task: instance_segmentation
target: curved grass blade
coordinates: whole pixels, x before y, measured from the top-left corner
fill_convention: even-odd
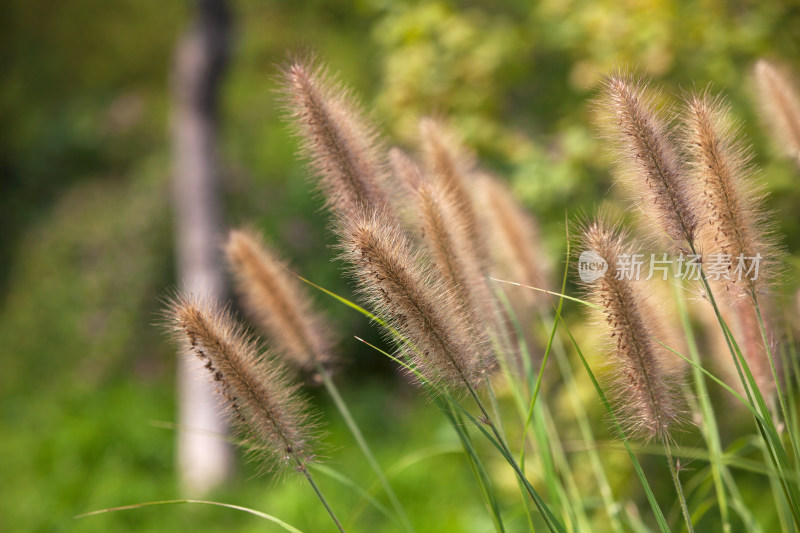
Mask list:
[[[185,499],[178,499],[176,500],[166,500],[141,503],[93,511],[75,516],[76,519],[113,512],[137,509],[152,506],[182,504],[198,504],[215,506],[227,508],[248,513],[270,521],[276,524],[291,533],[303,533],[302,531],[281,520],[274,516],[255,510],[241,506],[212,501]]]
[[[361,487],[354,481],[335,469],[319,464],[309,464],[310,468],[335,480],[345,486],[351,489],[386,517],[396,523],[396,519],[388,509],[374,498],[369,492]],[[350,520],[352,523],[353,516]]]

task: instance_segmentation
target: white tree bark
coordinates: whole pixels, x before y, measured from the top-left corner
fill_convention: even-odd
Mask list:
[[[220,168],[217,151],[217,110],[218,90],[227,60],[229,37],[229,17],[224,0],[196,0],[196,19],[177,45],[172,81],[173,97],[172,131],[174,155],[173,184],[178,278],[181,285],[193,293],[204,294],[220,299],[225,297],[225,283],[219,247],[223,237],[219,180]],[[225,422],[217,405],[212,383],[199,360],[180,356],[178,366],[179,427],[177,449],[179,474],[184,494],[198,496],[206,493],[229,476],[232,468],[232,453],[228,444],[219,435],[227,433]]]

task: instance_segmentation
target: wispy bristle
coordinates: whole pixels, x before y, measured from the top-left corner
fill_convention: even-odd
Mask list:
[[[428,179],[439,182],[451,197],[455,207],[454,216],[459,217],[459,223],[464,229],[474,249],[478,251],[480,257],[487,257],[483,240],[480,234],[480,229],[473,199],[470,193],[472,186],[469,178],[475,167],[474,158],[440,122],[427,117],[420,122],[420,147],[423,153],[425,174]]]
[[[754,70],[757,89],[757,95],[769,132],[773,134],[787,155],[794,158],[800,163],[800,94],[788,76],[781,72],[781,69],[763,59],[757,62]]]
[[[695,94],[688,99],[685,118],[686,144],[694,174],[702,188],[702,195],[698,197],[703,224],[700,231],[705,266],[707,273],[717,259],[724,258],[726,262],[716,261],[727,270],[710,282],[715,285],[723,285],[726,291],[719,291],[719,297],[729,305],[735,318],[733,325],[745,356],[760,388],[765,394],[774,387],[766,351],[761,336],[753,305],[759,294],[766,293],[772,282],[773,269],[778,262],[778,250],[770,236],[769,228],[762,205],[763,195],[755,186],[752,180],[755,170],[752,165],[750,152],[741,139],[742,134],[739,126],[730,117],[729,107],[721,98]],[[742,265],[751,266],[755,261],[758,270],[747,276],[736,269]]]
[[[286,106],[297,133],[301,140],[301,154],[310,161],[310,166],[317,176],[328,207],[346,213],[364,206],[385,205],[387,198],[381,187],[385,180],[386,163],[383,157],[384,151],[375,129],[365,118],[360,106],[356,104],[350,92],[329,76],[324,68],[315,64],[313,60],[294,60],[286,70],[283,90]]]
[[[235,320],[227,309],[222,309],[204,298],[183,294],[172,299],[166,312],[167,325],[188,354],[199,358],[215,382],[225,408],[244,436],[253,453],[263,460],[262,468],[278,470],[302,464],[312,458],[312,435],[313,424],[307,410],[305,401],[298,395],[297,386],[288,384],[283,367],[275,360],[260,353],[257,343]]]
[[[496,178],[487,174],[481,174],[476,182],[481,209],[482,219],[487,227],[491,251],[496,259],[497,267],[504,279],[537,288],[550,289],[550,266],[542,246],[536,221],[519,203],[508,188]],[[524,293],[528,302],[548,302],[541,293],[527,289]]]
[[[404,185],[408,191],[415,191],[423,181],[423,177],[420,169],[416,162],[404,152],[397,148],[392,148],[389,152],[389,158],[393,173],[400,183]]]
[[[641,437],[665,440],[669,438],[671,428],[680,421],[681,413],[675,392],[674,377],[665,364],[667,353],[655,339],[657,319],[633,281],[617,275],[619,263],[626,257],[630,257],[631,251],[625,243],[625,236],[599,222],[589,224],[583,232],[583,250],[593,252],[608,265],[606,272],[592,281],[584,281],[582,285],[593,301],[602,307],[609,336],[615,347],[615,363],[613,372],[616,378],[616,391],[620,412],[632,433]]]
[[[462,305],[473,310],[486,327],[491,327],[495,320],[492,297],[486,278],[480,268],[485,258],[479,258],[478,253],[474,248],[467,231],[456,213],[457,208],[452,197],[440,182],[431,181],[420,184],[416,191],[417,209],[421,222],[423,239],[436,267],[444,279],[449,282]]]
[[[729,107],[723,100],[706,95],[693,94],[689,99],[685,116],[686,146],[690,157],[692,173],[701,187],[702,195],[698,197],[699,211],[704,222],[701,229],[704,256],[708,257],[712,254],[723,254],[731,257],[731,268],[728,274],[732,281],[748,292],[754,291],[771,281],[766,267],[775,261],[776,252],[768,234],[768,228],[762,205],[763,195],[755,186],[751,178],[755,171],[752,165],[750,152],[742,141],[740,128],[730,118]],[[762,257],[758,278],[745,277],[740,281],[733,271],[739,257],[748,258],[757,256]]]
[[[423,263],[421,255],[413,249],[407,237],[392,219],[379,211],[340,220],[342,258],[352,265],[352,271],[358,282],[360,294],[379,317],[387,322],[411,346],[404,346],[404,353],[413,360],[426,380],[454,389],[463,388],[465,383],[476,386],[485,378],[490,362],[487,340],[470,312],[459,302],[450,285]]]
[[[764,396],[769,398],[776,389],[775,380],[773,376],[765,344],[761,334],[757,315],[751,301],[742,299],[737,299],[729,303],[733,317],[731,329],[747,362],[748,366],[759,389]],[[765,325],[769,334],[771,327],[769,320],[766,320]],[[776,370],[780,371],[779,361],[776,361]],[[775,349],[771,344],[770,349]]]
[[[626,175],[648,218],[662,229],[677,251],[682,249],[685,243],[694,241],[698,220],[692,205],[693,192],[691,184],[687,179],[669,131],[667,122],[656,110],[653,97],[649,94],[645,84],[621,73],[617,73],[605,78],[603,104],[614,120],[613,131],[621,152]]]
[[[321,316],[316,312],[308,294],[297,278],[288,271],[286,264],[276,253],[263,244],[263,239],[248,231],[234,230],[230,234],[226,247],[228,261],[235,275],[238,291],[249,313],[264,331],[272,347],[297,365],[306,369],[313,368],[316,361],[323,364],[329,363],[332,357],[329,330]]]

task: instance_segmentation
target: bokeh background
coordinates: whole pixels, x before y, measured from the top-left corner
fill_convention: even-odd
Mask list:
[[[73,515],[96,509],[179,496],[175,467],[175,353],[157,324],[162,298],[176,283],[169,187],[171,168],[169,79],[176,40],[192,18],[192,1],[120,0],[5,0],[0,7],[0,391],[0,531],[96,532],[121,531],[278,531],[277,527],[254,517],[225,509],[184,506],[150,508],[79,519]],[[764,136],[752,97],[751,68],[758,57],[778,58],[800,73],[800,2],[772,0],[582,0],[423,2],[380,0],[232,1],[234,39],[230,65],[222,84],[220,143],[226,225],[256,225],[291,258],[296,269],[323,286],[349,296],[351,287],[341,279],[320,198],[310,191],[305,168],[294,156],[296,145],[282,121],[274,92],[278,68],[292,50],[312,49],[359,94],[393,144],[414,146],[418,117],[432,113],[447,116],[487,167],[508,179],[521,200],[539,219],[548,254],[557,266],[563,249],[565,212],[591,211],[614,195],[611,159],[593,127],[591,102],[601,75],[616,66],[630,66],[655,79],[670,98],[687,88],[710,86],[727,94],[752,143],[789,258],[785,294],[792,294],[800,269],[800,173]],[[341,388],[383,464],[396,468],[395,488],[425,531],[487,531],[492,529],[450,428],[423,396],[398,377],[382,358],[363,349],[351,336],[376,337],[364,319],[320,295],[341,337]],[[270,512],[306,531],[327,531],[327,518],[304,483],[255,477],[253,465],[239,464],[234,480],[210,497]],[[369,488],[372,480],[341,422],[321,392],[311,386],[310,393],[326,417],[326,462]],[[347,488],[325,477],[320,481],[354,531],[391,531],[384,519]],[[516,487],[501,463],[490,462],[500,488],[516,499]],[[622,494],[635,494],[636,484],[624,474],[612,481]]]

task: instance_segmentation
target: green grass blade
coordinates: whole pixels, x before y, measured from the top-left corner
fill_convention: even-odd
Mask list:
[[[606,410],[609,414],[633,463],[634,468],[645,492],[646,497],[652,509],[661,532],[666,533],[670,531],[662,511],[657,502],[639,461],[635,455],[625,434],[624,430],[600,385],[590,367],[577,342],[562,317],[559,317],[563,325],[565,330],[577,352],[584,368],[588,374],[592,383]]]
[[[364,499],[377,510],[390,520],[394,522],[398,525],[396,517],[384,505],[379,502],[367,491],[354,481],[338,471],[325,465],[319,464],[308,464],[309,468],[330,478],[349,488]],[[357,513],[353,513],[350,519],[351,525],[355,518]]]
[[[216,506],[227,508],[248,513],[272,522],[283,528],[291,533],[303,533],[302,531],[271,515],[255,510],[241,506],[211,501],[187,499],[179,499],[175,500],[167,500],[148,502],[98,510],[78,515],[74,518],[81,518],[98,515],[106,513],[137,509],[152,506],[183,504],[196,504]]]
[[[323,383],[356,442],[381,485],[392,505],[404,529],[413,533],[414,529],[403,507],[387,479],[384,473],[351,413],[329,373],[319,362],[315,360],[318,373],[323,378]]]

